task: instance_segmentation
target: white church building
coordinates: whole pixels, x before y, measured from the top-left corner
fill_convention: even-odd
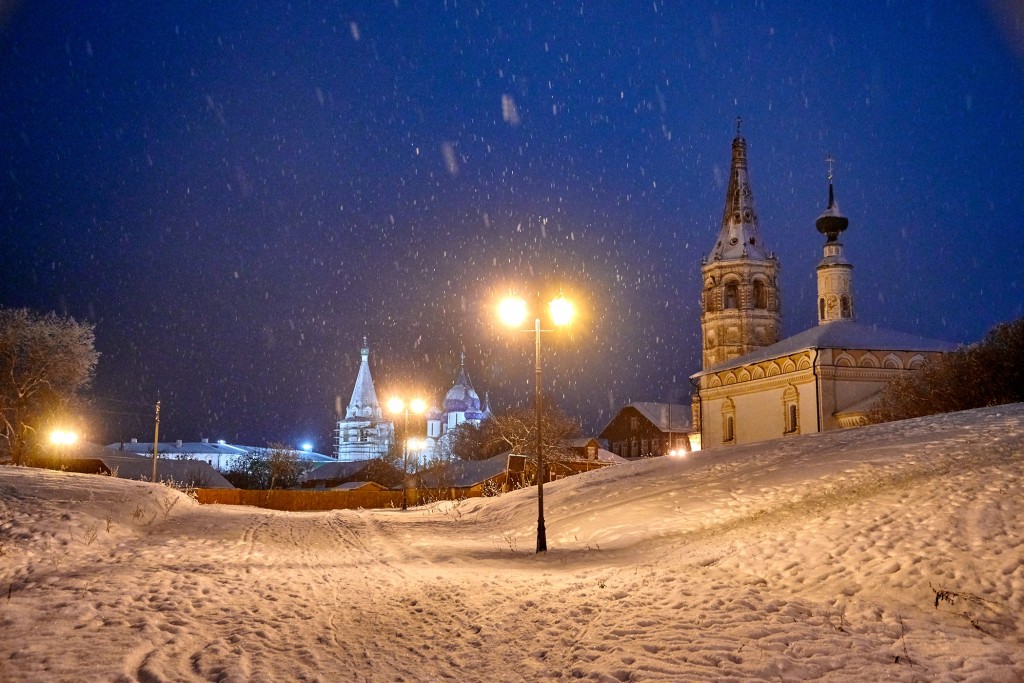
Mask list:
[[[396,439],[395,416],[386,415],[378,400],[369,366],[369,348],[365,337],[361,352],[361,361],[350,401],[343,417],[338,422],[335,432],[337,460],[347,462],[372,459],[387,455]],[[465,367],[465,357],[463,353],[459,375],[454,384],[445,396],[442,406],[430,408],[426,414],[426,431],[423,449],[408,453],[410,464],[417,463],[422,466],[444,453],[444,438],[465,422],[476,426],[491,415],[489,408],[481,399],[472,385]],[[417,437],[410,425],[410,437]]]
[[[816,302],[818,325],[781,341],[781,297],[777,276],[779,262],[762,241],[748,175],[746,142],[738,131],[732,145],[732,161],[724,214],[716,243],[702,264],[702,316],[703,369],[690,377],[697,390],[693,398],[694,425],[699,428],[702,448],[753,442],[861,425],[873,400],[891,378],[910,371],[954,347],[950,344],[856,322],[852,277],[853,266],[846,258],[839,236],[850,223],[836,204],[830,168],[828,206],[816,222],[816,229],[826,237],[823,256],[816,268],[818,295]]]
[[[338,460],[344,462],[367,460],[387,455],[395,438],[394,423],[384,417],[382,408],[378,401],[368,362],[370,352],[365,336],[361,352],[361,361],[350,401],[345,411],[345,416],[338,421],[335,432],[336,450],[335,454]]]
[[[427,414],[427,424],[426,445],[419,457],[421,464],[445,455],[444,440],[451,431],[466,423],[477,426],[492,415],[486,400],[482,402],[477,392],[473,387],[465,367],[465,353],[461,357],[460,372],[452,388],[446,393],[442,407],[432,407]]]

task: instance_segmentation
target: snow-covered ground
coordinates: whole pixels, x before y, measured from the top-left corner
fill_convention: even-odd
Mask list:
[[[0,467],[0,681],[406,681],[639,680],[1024,681],[1024,406],[1016,405],[700,453],[685,460],[662,458],[582,475],[545,487],[549,553],[535,556],[536,491],[409,510],[288,513],[223,506],[201,506],[165,487],[104,477]]]

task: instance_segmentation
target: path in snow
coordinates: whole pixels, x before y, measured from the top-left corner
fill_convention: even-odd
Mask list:
[[[199,506],[176,492],[140,482],[19,468],[0,468],[0,680],[241,681],[320,680],[687,680],[1024,680],[1024,515],[1024,407],[1019,405],[701,453],[687,460],[660,459],[611,468],[554,483],[546,496],[550,553],[533,555],[537,503],[533,491],[410,510],[287,513],[223,506]],[[934,606],[938,589],[958,594]]]

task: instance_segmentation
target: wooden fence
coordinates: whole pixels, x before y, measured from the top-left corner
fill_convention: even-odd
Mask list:
[[[339,509],[402,508],[403,491],[357,491],[273,490],[214,489],[196,489],[198,501],[202,504],[246,505],[284,511],[321,511]],[[413,506],[438,500],[480,496],[469,489],[419,490],[410,488],[407,492],[408,505]]]

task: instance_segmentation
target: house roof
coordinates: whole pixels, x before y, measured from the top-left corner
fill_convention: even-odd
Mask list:
[[[440,486],[462,488],[466,488],[481,484],[488,480],[505,473],[507,466],[508,452],[483,460],[472,461],[456,460],[449,463],[444,471],[428,470],[420,473],[421,484],[428,487]]]
[[[89,460],[101,462],[111,474],[116,472],[117,478],[149,481],[152,476],[152,455],[145,456],[128,453],[113,452],[109,448],[86,442],[81,442],[63,452],[61,457],[78,460]],[[203,488],[235,488],[218,471],[202,460],[182,460],[171,458],[157,458],[157,480],[163,481],[171,479],[181,482],[187,482],[199,479],[203,481]]]
[[[602,436],[612,424],[626,408],[633,408],[639,412],[659,430],[666,433],[689,433],[692,429],[692,410],[690,405],[649,402],[634,402],[622,407],[609,421],[601,431]]]
[[[266,450],[265,447],[238,445],[216,442],[158,442],[157,446],[159,454],[200,457],[211,455],[225,455],[238,456],[257,451]],[[153,451],[153,442],[115,442],[105,446],[109,450],[145,456],[151,456]],[[298,450],[290,451],[297,455],[300,461],[309,462],[335,462],[334,458],[323,454]]]
[[[609,451],[599,447],[597,455],[597,461],[602,462],[615,464],[628,463],[630,461]]]
[[[306,481],[340,479],[347,478],[355,475],[365,469],[370,461],[355,461],[343,462],[335,461],[322,464],[314,469],[304,473],[300,477],[300,481]]]
[[[353,481],[349,482],[346,482],[330,489],[332,490],[352,491],[367,488],[383,491],[387,489],[383,486],[375,482],[367,481]]]
[[[580,437],[562,440],[564,444],[570,447],[577,448],[583,448],[587,446],[592,442],[599,442],[598,437],[588,436],[582,436]]]
[[[792,354],[803,350],[828,348],[891,351],[947,352],[955,348],[954,344],[845,320],[840,320],[814,327],[787,338],[773,345],[761,348],[743,356],[714,365],[690,376],[695,378],[721,371]]]

